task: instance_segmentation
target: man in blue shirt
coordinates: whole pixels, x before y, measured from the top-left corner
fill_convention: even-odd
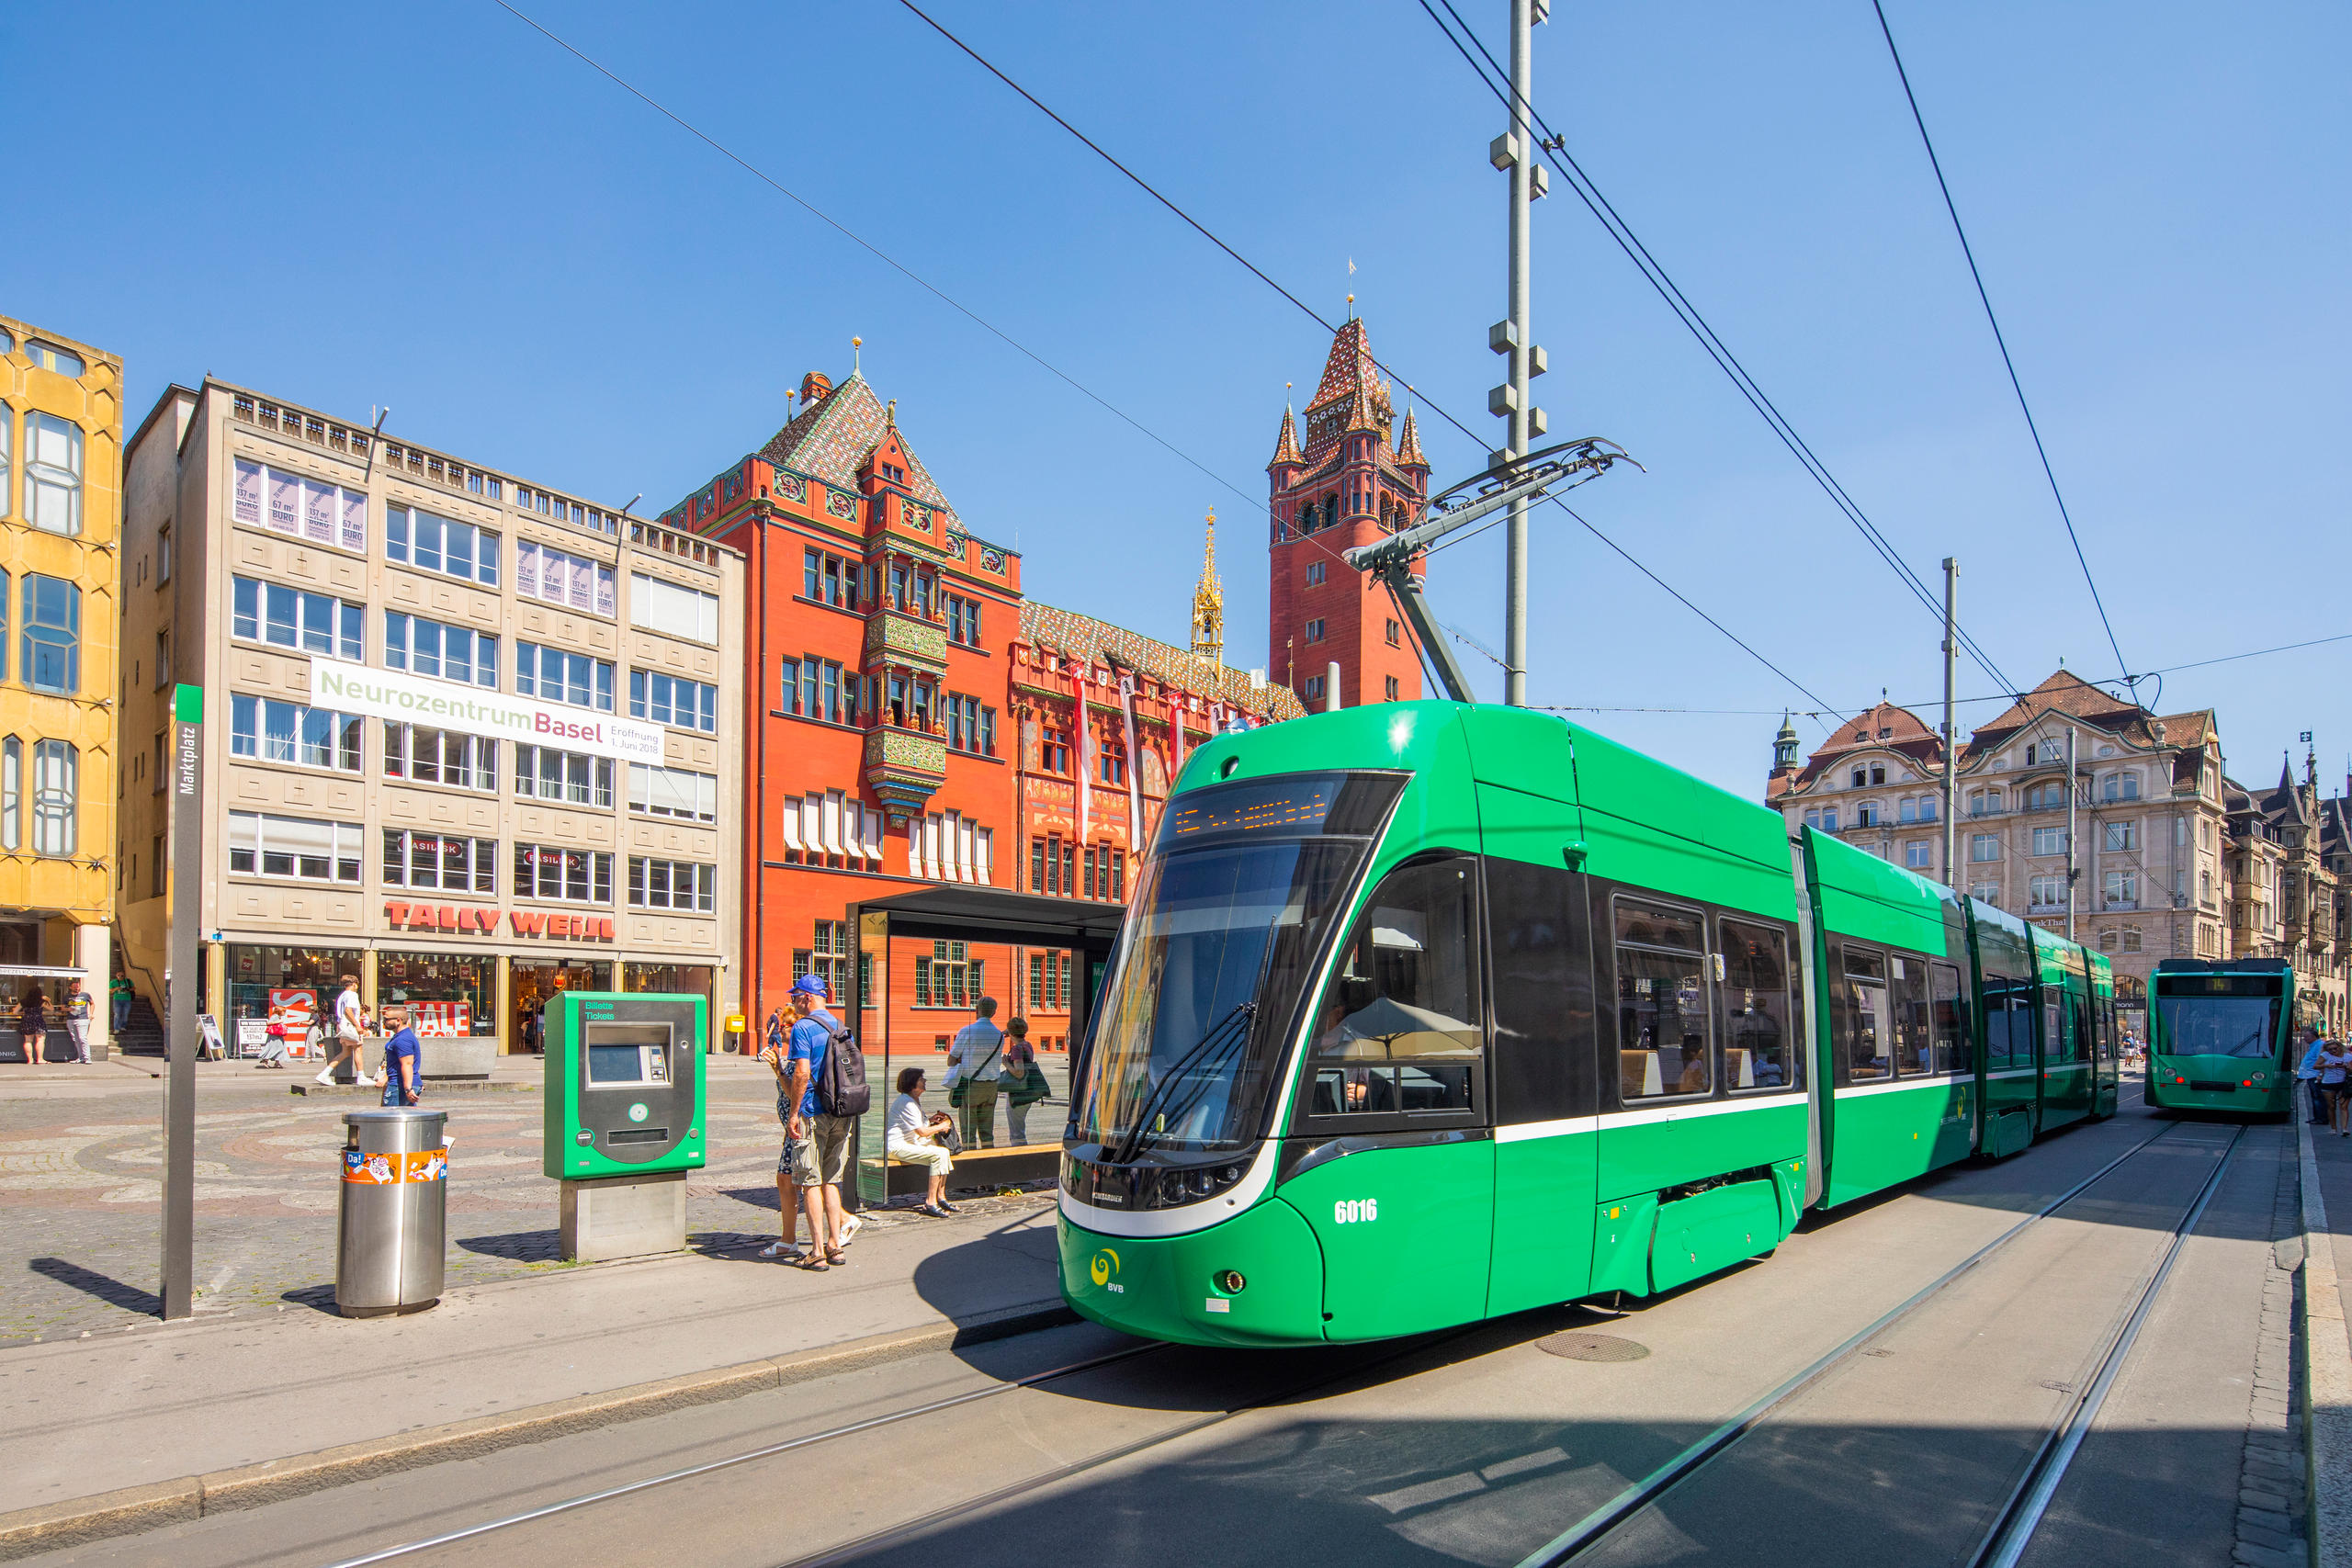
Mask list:
[[[384,1078],[381,1103],[386,1107],[418,1105],[421,1089],[421,1041],[409,1023],[406,1008],[396,1005],[386,1010],[385,1021],[395,1026],[395,1032],[387,1040],[384,1049]]]
[[[822,1113],[816,1088],[840,1023],[824,1006],[828,992],[824,977],[810,973],[797,979],[789,998],[797,1016],[790,1031],[787,1134],[795,1145],[793,1175],[810,1226],[810,1252],[801,1267],[820,1272],[846,1260],[842,1251],[863,1222],[844,1215],[838,1185],[846,1179],[855,1118]]]
[[[2328,1046],[2325,1035],[2312,1032],[2308,1049],[2302,1057],[2296,1071],[2296,1077],[2307,1082],[2311,1124],[2326,1125],[2329,1120],[2324,1092],[2320,1081],[2319,1058]]]

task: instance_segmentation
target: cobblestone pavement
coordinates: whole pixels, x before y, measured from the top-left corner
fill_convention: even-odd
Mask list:
[[[161,1092],[142,1083],[137,1089],[71,1099],[0,1100],[0,1188],[7,1197],[0,1239],[0,1343],[123,1328],[157,1314],[162,1148]],[[195,1275],[198,1312],[332,1309],[343,1111],[370,1101],[353,1096],[309,1099],[288,1096],[282,1077],[266,1074],[260,1083],[206,1087],[198,1105]],[[449,1112],[452,1175],[448,1194],[447,1285],[452,1288],[570,1267],[557,1258],[558,1184],[541,1175],[540,1096],[535,1090],[445,1094],[428,1102]],[[774,1175],[778,1131],[770,1080],[740,1069],[711,1074],[707,1122],[709,1164],[689,1180],[688,1245],[707,1251],[764,1244],[779,1233]],[[982,1202],[1012,1211],[1051,1200],[1042,1193]],[[882,1213],[875,1224],[926,1223],[907,1214]]]

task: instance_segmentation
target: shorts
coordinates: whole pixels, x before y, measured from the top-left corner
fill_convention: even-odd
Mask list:
[[[791,1173],[796,1182],[803,1188],[841,1183],[846,1179],[851,1139],[855,1124],[855,1118],[820,1115],[807,1120],[808,1136],[791,1147],[793,1155]]]

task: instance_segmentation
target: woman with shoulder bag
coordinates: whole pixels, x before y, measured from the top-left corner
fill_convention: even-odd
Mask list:
[[[1008,1021],[1002,1077],[1012,1146],[1017,1147],[1028,1145],[1024,1123],[1030,1107],[1046,1099],[1050,1089],[1035,1057],[1035,1050],[1027,1039],[1028,1021],[1017,1018]]]
[[[926,1166],[928,1174],[926,1199],[918,1211],[935,1217],[945,1217],[956,1212],[945,1201],[945,1179],[954,1167],[950,1145],[955,1136],[952,1118],[943,1112],[926,1116],[920,1102],[927,1079],[922,1067],[907,1066],[897,1077],[897,1094],[890,1105],[886,1132],[886,1154],[893,1163]]]

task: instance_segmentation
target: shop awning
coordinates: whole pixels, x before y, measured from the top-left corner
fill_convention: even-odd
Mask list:
[[[78,979],[86,976],[88,970],[79,967],[14,964],[0,964],[0,978],[39,978]]]

